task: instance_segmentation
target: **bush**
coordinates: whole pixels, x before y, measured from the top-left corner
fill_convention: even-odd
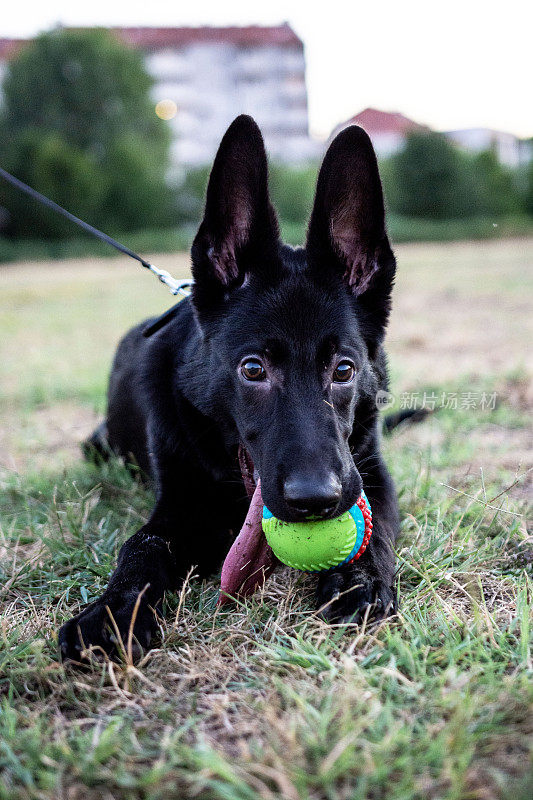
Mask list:
[[[401,216],[431,220],[458,220],[468,218],[502,218],[519,215],[527,210],[527,201],[520,196],[526,193],[521,186],[518,171],[513,171],[500,163],[495,152],[490,150],[473,155],[462,151],[441,134],[416,132],[408,136],[404,148],[398,153],[379,164],[387,203],[393,213]]]
[[[445,136],[435,133],[416,132],[408,135],[404,148],[392,158],[388,167],[384,172],[385,190],[391,209],[397,214],[410,217],[425,217],[431,219],[443,219],[461,216],[464,211],[464,172],[460,154],[455,146],[448,141]]]
[[[273,202],[281,219],[292,224],[305,225],[311,213],[316,186],[318,166],[292,167],[273,164],[270,169],[270,189]]]
[[[472,181],[474,189],[472,201],[477,214],[501,217],[519,213],[521,209],[517,178],[510,169],[501,164],[493,151],[488,150],[471,157]]]

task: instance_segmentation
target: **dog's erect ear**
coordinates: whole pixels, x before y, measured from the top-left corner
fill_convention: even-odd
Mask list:
[[[386,233],[383,195],[376,157],[370,139],[364,130],[354,124],[339,133],[328,149],[319,173],[315,201],[309,225],[307,244],[308,262],[311,270],[326,277],[331,268],[341,274],[349,290],[358,297],[361,308],[367,312],[369,337],[378,340],[386,325],[390,303],[390,295],[395,269],[395,262]]]
[[[276,216],[269,199],[267,158],[261,133],[255,121],[250,116],[242,115],[235,119],[224,135],[218,150],[209,179],[204,216],[192,247],[193,273],[195,284],[193,297],[197,307],[202,307],[242,282],[246,274],[252,270],[264,268],[270,260],[277,261],[279,234]]]

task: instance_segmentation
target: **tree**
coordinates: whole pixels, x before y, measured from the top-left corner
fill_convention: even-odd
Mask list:
[[[59,29],[41,35],[25,47],[10,64],[3,85],[4,104],[2,108],[0,158],[7,169],[79,216],[86,216],[93,224],[113,230],[165,225],[171,222],[171,195],[165,179],[170,139],[168,125],[156,116],[150,99],[151,79],[144,67],[141,54],[125,46],[111,33],[102,29],[74,30]],[[73,236],[72,227],[10,190],[0,187],[0,205],[6,206],[10,217],[8,232],[17,235]]]
[[[441,219],[457,217],[469,212],[464,190],[464,170],[459,151],[442,134],[427,132],[415,132],[408,135],[404,148],[391,159],[390,168],[388,199],[392,209],[400,215]]]
[[[490,149],[473,156],[472,161],[472,167],[476,185],[476,196],[473,200],[480,215],[500,217],[519,213],[521,209],[516,177],[510,169],[501,164],[494,150]]]

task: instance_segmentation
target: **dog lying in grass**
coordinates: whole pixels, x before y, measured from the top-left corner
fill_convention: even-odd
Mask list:
[[[275,211],[269,199],[267,161],[261,133],[251,117],[237,117],[222,139],[209,180],[204,217],[192,246],[193,292],[152,336],[143,336],[152,319],[132,329],[119,344],[110,378],[107,419],[94,433],[87,445],[105,458],[111,451],[136,464],[156,485],[156,503],[148,522],[121,547],[117,566],[103,595],[60,628],[59,641],[63,658],[78,661],[91,645],[116,656],[120,636],[126,641],[131,622],[137,647],[146,648],[157,628],[156,613],[166,590],[175,590],[194,564],[202,577],[217,571],[228,552],[232,533],[240,529],[260,478],[262,499],[277,519],[294,522],[312,518],[327,519],[341,515],[353,505],[364,487],[373,511],[374,532],[360,560],[318,574],[316,603],[326,621],[358,621],[366,612],[381,617],[395,609],[393,544],[400,520],[394,486],[381,456],[376,392],[388,389],[383,341],[390,310],[395,261],[386,233],[382,190],[374,151],[366,133],[355,125],[343,130],[331,144],[321,167],[305,247],[295,249],[281,243]],[[276,565],[260,531],[249,531],[250,557],[244,570],[232,577],[235,593],[247,593]]]

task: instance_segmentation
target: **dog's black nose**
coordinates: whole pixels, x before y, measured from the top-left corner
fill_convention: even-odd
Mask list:
[[[285,501],[289,507],[301,517],[314,516],[325,517],[333,511],[341,498],[342,488],[340,480],[331,472],[325,479],[320,480],[316,478],[304,476],[300,477],[292,477],[286,480],[283,488]]]

